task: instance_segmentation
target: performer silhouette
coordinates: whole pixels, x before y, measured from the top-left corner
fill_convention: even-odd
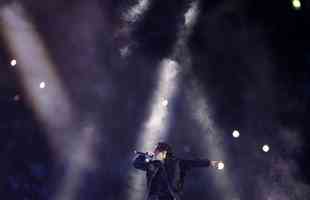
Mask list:
[[[160,142],[156,147],[153,154],[149,153],[145,153],[137,152],[138,156],[135,157],[133,161],[133,166],[137,169],[141,170],[146,171],[147,185],[148,192],[147,195],[147,200],[180,200],[181,195],[184,183],[184,179],[187,171],[193,168],[198,167],[211,167],[218,168],[221,161],[212,161],[208,159],[199,159],[191,160],[181,159],[174,157],[172,149],[170,145],[166,143]]]

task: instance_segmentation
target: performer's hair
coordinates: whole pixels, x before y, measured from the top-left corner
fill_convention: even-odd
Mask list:
[[[155,150],[156,151],[162,152],[163,151],[167,151],[167,157],[172,157],[173,155],[172,149],[170,145],[166,143],[162,142],[159,142],[156,147]]]

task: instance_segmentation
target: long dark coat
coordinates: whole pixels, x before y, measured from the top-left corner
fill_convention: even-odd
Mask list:
[[[167,186],[166,190],[173,199],[180,200],[181,195],[184,183],[184,179],[187,172],[191,169],[197,167],[210,167],[210,160],[206,159],[202,159],[188,160],[171,157],[167,158],[163,163],[157,160],[153,160],[149,161],[145,155],[139,155],[133,159],[133,166],[137,169],[141,170],[146,171],[147,184],[148,192],[148,197],[156,195],[156,191],[151,191],[160,185],[164,185]]]

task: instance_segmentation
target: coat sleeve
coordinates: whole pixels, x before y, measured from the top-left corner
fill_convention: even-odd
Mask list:
[[[141,170],[146,171],[148,163],[147,161],[146,163],[146,159],[144,155],[139,155],[135,157],[132,162],[133,166],[137,169]]]
[[[188,170],[189,169],[199,167],[210,167],[211,163],[209,159],[195,159],[187,160],[183,159],[185,160],[181,160],[181,165],[183,168]]]

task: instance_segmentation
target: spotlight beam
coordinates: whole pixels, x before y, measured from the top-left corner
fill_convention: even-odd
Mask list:
[[[198,5],[199,7],[199,2],[197,1],[193,1],[195,2],[192,2],[191,6],[185,14],[184,13],[185,22],[182,28],[178,33],[177,37],[177,41],[175,45],[174,46],[172,53],[172,58],[179,60],[183,67],[188,67],[192,64],[188,62],[191,59],[188,59],[189,55],[187,45],[188,39],[190,35],[192,32],[193,28],[196,23],[199,12]]]
[[[148,118],[143,126],[142,135],[138,140],[137,147],[142,150],[147,151],[151,151],[154,147],[157,142],[161,140],[165,140],[167,137],[166,131],[169,124],[169,105],[167,109],[168,104],[175,95],[179,82],[180,78],[178,74],[179,73],[178,64],[174,61],[168,59],[164,59],[160,65],[160,73],[159,84],[153,98],[154,98],[152,105],[150,109],[150,113]],[[174,46],[170,57],[177,60],[181,58],[182,64],[188,65],[188,64],[184,57],[186,46],[187,39],[190,34],[195,23],[197,18],[198,1],[195,1],[190,9],[190,14],[184,15],[188,17],[186,23],[183,28],[179,32],[177,37],[177,41]],[[138,173],[135,171],[130,171],[130,181],[129,185],[133,185],[135,187],[129,191],[128,195],[130,200],[137,200],[142,199],[145,194],[146,189],[143,183],[144,179],[144,174]]]
[[[17,4],[13,4],[9,6],[3,7],[0,13],[1,20],[3,27],[3,34],[12,53],[20,63],[15,67],[21,76],[25,88],[27,92],[28,98],[39,119],[45,125],[51,128],[56,127],[64,129],[67,128],[67,124],[70,124],[74,114],[72,107],[58,77],[54,70],[54,66],[49,58],[48,53],[35,29],[31,23],[22,7]],[[49,142],[53,149],[57,153],[59,157],[63,157],[64,154],[59,147],[63,140],[62,135],[54,135],[50,134]],[[42,87],[45,87],[45,82],[52,85],[46,90],[42,90]],[[45,81],[43,85],[42,79]]]
[[[204,149],[205,154],[210,156],[210,158],[215,159],[227,160],[223,151],[220,147],[216,134],[220,132],[216,127],[214,123],[209,116],[209,110],[207,104],[206,99],[198,85],[196,81],[192,81],[190,90],[188,90],[187,99],[190,110],[189,112],[194,114],[193,116],[206,134],[200,141],[206,144]],[[194,1],[189,9],[185,14],[185,28],[180,32],[179,39],[176,46],[175,55],[177,58],[181,59],[181,62],[188,71],[192,66],[192,62],[188,51],[188,47],[186,46],[189,35],[192,33],[193,28],[197,22],[197,18],[200,12],[199,7],[199,1]],[[219,190],[223,195],[223,199],[230,199],[237,196],[234,191],[233,185],[228,175],[224,169],[224,164],[222,163],[220,167],[221,171],[220,173],[214,173],[214,179]]]
[[[167,138],[167,129],[169,124],[170,112],[170,107],[168,106],[168,102],[173,101],[174,96],[177,91],[178,85],[178,75],[179,67],[177,63],[169,59],[164,59],[160,65],[159,82],[152,101],[147,121],[143,125],[141,132],[142,136],[138,138],[137,146],[139,150],[146,151],[152,151],[156,143]],[[139,173],[135,170],[130,172],[129,176],[131,181],[128,185],[133,185],[135,191],[134,192],[131,187],[128,195],[130,200],[137,200],[142,199],[146,189],[143,184],[144,178],[144,174]]]
[[[65,90],[62,86],[61,82],[54,70],[54,65],[50,58],[42,40],[34,28],[26,13],[19,4],[12,4],[0,9],[0,17],[4,37],[12,53],[18,60],[16,67],[22,79],[30,103],[37,117],[47,129],[47,135],[49,144],[52,150],[55,154],[55,158],[58,162],[63,163],[67,166],[66,175],[63,180],[60,180],[58,190],[53,198],[55,200],[70,200],[75,199],[85,171],[91,169],[96,165],[94,155],[97,134],[95,126],[92,121],[86,129],[76,126],[80,123],[75,110]]]
[[[127,13],[124,14],[124,17],[127,22],[131,22],[132,23],[137,21],[141,15],[147,11],[150,5],[150,0],[139,0],[137,4],[130,8]]]
[[[205,154],[209,155],[213,159],[228,160],[221,146],[221,130],[217,128],[210,116],[211,111],[206,101],[206,97],[203,94],[196,81],[191,82],[191,89],[186,92],[188,92],[187,96],[187,100],[190,107],[190,111],[193,115],[193,117],[201,127],[203,132],[202,138],[200,137],[199,141],[203,143],[204,150]],[[219,191],[223,195],[223,199],[229,199],[239,196],[235,192],[234,186],[230,177],[227,170],[223,170],[219,173],[212,173],[215,183]]]

